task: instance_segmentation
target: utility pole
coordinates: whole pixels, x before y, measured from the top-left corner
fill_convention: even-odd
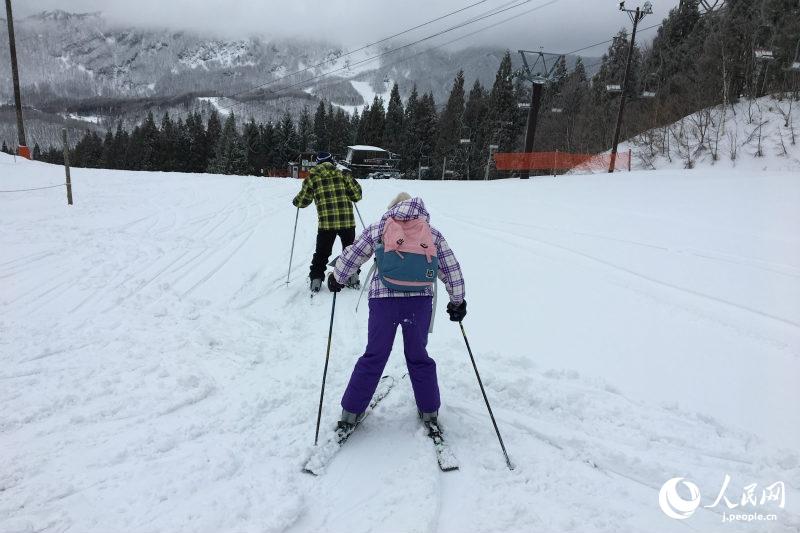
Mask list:
[[[634,10],[625,8],[625,2],[621,1],[619,7],[620,11],[627,13],[633,24],[632,34],[629,46],[628,54],[620,99],[620,103],[614,136],[609,169],[609,173],[613,173],[616,165],[617,153],[626,100],[626,93],[630,71],[634,50],[636,34],[639,22],[644,19],[647,15],[652,14],[652,6],[649,1],[644,3],[643,7],[638,7]]]
[[[5,0],[6,7],[9,42],[9,46],[11,58],[12,75],[16,112],[18,135],[18,152],[20,156],[30,159],[31,157],[29,148],[27,146],[23,121],[18,68],[12,10],[11,0]]]
[[[524,50],[519,50],[523,63],[523,70],[518,76],[532,83],[531,101],[528,108],[524,152],[528,153],[533,151],[534,142],[544,86],[555,80],[554,71],[563,55],[546,53],[541,51],[536,52]],[[532,64],[528,63],[527,54],[535,54],[535,59]],[[548,64],[548,57],[556,59]]]

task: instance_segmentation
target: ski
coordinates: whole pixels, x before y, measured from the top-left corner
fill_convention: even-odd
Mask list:
[[[344,444],[352,434],[363,422],[368,417],[371,412],[389,393],[396,383],[392,376],[383,376],[380,381],[368,408],[365,412],[363,417],[351,428],[347,430],[336,428],[331,436],[324,442],[313,450],[311,455],[305,464],[302,472],[314,475],[318,475],[322,474],[327,466],[338,451]]]
[[[458,470],[459,468],[458,460],[453,452],[445,440],[438,422],[423,422],[424,425],[428,432],[428,436],[434,444],[438,464],[442,472]]]

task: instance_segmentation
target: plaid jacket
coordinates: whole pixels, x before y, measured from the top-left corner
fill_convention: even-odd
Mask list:
[[[320,230],[331,230],[351,228],[355,228],[355,220],[353,214],[352,202],[358,202],[362,197],[362,191],[360,186],[353,177],[342,173],[332,163],[323,163],[314,167],[310,171],[310,175],[303,183],[301,190],[292,202],[296,207],[305,208],[313,201],[316,205],[318,216],[318,225]]]
[[[376,244],[381,240],[386,220],[391,217],[400,220],[423,218],[429,222],[430,217],[421,198],[414,198],[398,204],[385,213],[379,222],[372,224],[364,230],[354,244],[346,248],[336,262],[334,273],[336,280],[342,283],[354,273],[373,255]],[[435,228],[431,227],[439,263],[438,277],[443,281],[452,302],[458,306],[465,298],[465,286],[459,263],[442,234]],[[376,271],[370,281],[369,298],[433,296],[431,287],[419,292],[405,292],[389,290],[381,281]]]

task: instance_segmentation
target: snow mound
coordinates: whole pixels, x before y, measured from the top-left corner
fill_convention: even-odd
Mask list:
[[[742,100],[731,106],[718,106],[701,110],[685,117],[673,124],[650,130],[620,145],[620,152],[632,149],[634,156],[633,167],[639,169],[694,168],[714,167],[762,170],[800,171],[800,129],[797,124],[797,118],[800,113],[800,104],[789,96],[774,95],[752,100]]]

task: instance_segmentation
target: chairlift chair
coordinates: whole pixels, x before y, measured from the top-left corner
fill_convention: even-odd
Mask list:
[[[800,71],[800,61],[794,61],[790,66],[788,69],[788,70],[793,71]]]
[[[622,86],[619,84],[607,84],[606,87],[607,92],[614,94],[615,93],[621,93],[622,91]]]
[[[521,109],[529,109],[531,106],[532,105],[528,102],[518,102],[517,106]]]
[[[564,113],[563,112],[563,108],[556,107],[552,107],[554,108],[551,108],[551,113],[558,114]]]
[[[657,92],[645,90],[641,93],[641,97],[644,98],[648,99],[655,98]]]

